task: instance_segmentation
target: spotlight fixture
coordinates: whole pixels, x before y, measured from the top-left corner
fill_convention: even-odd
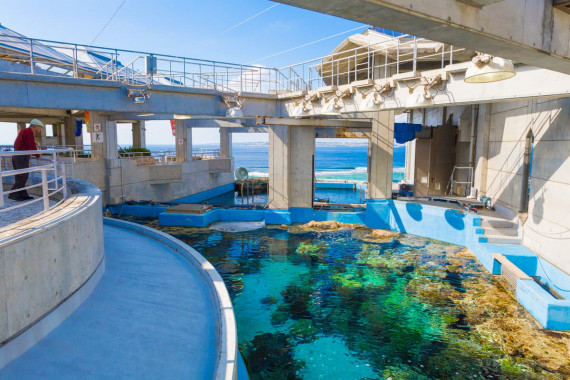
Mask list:
[[[135,104],[145,103],[149,98],[150,98],[151,94],[150,90],[146,89],[129,88],[128,90],[127,88],[127,96],[133,100]]]
[[[342,107],[337,97],[334,97],[330,100],[325,99],[324,103],[319,114],[324,115],[331,115],[336,116],[341,114],[340,110]]]
[[[295,117],[302,117],[312,109],[313,109],[312,105],[308,104],[307,101],[303,101],[299,103],[295,103],[294,111],[293,111],[292,115]]]
[[[464,80],[467,83],[486,83],[499,81],[511,78],[516,75],[513,62],[510,60],[481,53],[477,53],[479,54],[473,58],[471,64],[466,72]]]
[[[184,120],[191,119],[192,117],[191,115],[175,114],[174,113],[173,118],[176,120]]]
[[[427,107],[432,105],[433,96],[426,90],[425,86],[423,91],[416,93],[415,92],[409,95],[406,102],[406,108]]]

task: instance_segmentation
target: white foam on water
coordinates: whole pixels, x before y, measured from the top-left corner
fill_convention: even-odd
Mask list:
[[[243,232],[250,231],[258,229],[265,227],[265,220],[249,222],[216,222],[212,224],[209,228],[217,231],[234,233],[239,232]]]

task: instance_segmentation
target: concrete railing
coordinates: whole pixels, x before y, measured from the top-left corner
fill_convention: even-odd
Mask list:
[[[0,347],[10,344],[11,340],[35,324],[83,286],[100,266],[104,256],[101,192],[91,184],[79,181],[69,181],[68,186],[71,195],[68,199],[39,218],[27,219],[0,229]],[[40,329],[40,334],[36,333],[32,334],[35,341],[39,340],[58,325]],[[15,352],[20,352],[23,348],[22,344],[17,344]],[[10,359],[0,356],[0,365]]]

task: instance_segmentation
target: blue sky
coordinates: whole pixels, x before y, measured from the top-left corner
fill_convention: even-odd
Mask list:
[[[220,36],[221,32],[276,4],[266,0],[242,0],[238,2],[225,0],[199,1],[195,0],[185,1],[127,0],[94,44],[98,46],[144,51],[244,64],[253,63],[273,67],[281,67],[326,55],[351,33],[340,36],[261,61],[256,61],[260,58],[335,34],[359,27],[363,24],[280,4],[266,12]],[[0,0],[0,24],[27,36],[36,38],[85,44],[90,43],[124,0],[73,1],[69,0],[35,1]],[[149,124],[147,142],[161,144],[168,143],[168,122]],[[194,131],[194,139],[198,142],[217,142],[218,132],[213,130]],[[0,134],[0,144],[9,144],[13,142],[14,131]],[[119,131],[119,143],[128,143],[130,139],[128,128]],[[233,141],[258,140],[264,136],[238,135]]]

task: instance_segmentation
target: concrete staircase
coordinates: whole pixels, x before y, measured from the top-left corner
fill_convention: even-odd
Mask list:
[[[482,242],[494,244],[520,244],[521,240],[518,236],[518,232],[516,226],[509,220],[492,217],[484,217],[479,232],[482,236],[479,236],[479,242]]]

